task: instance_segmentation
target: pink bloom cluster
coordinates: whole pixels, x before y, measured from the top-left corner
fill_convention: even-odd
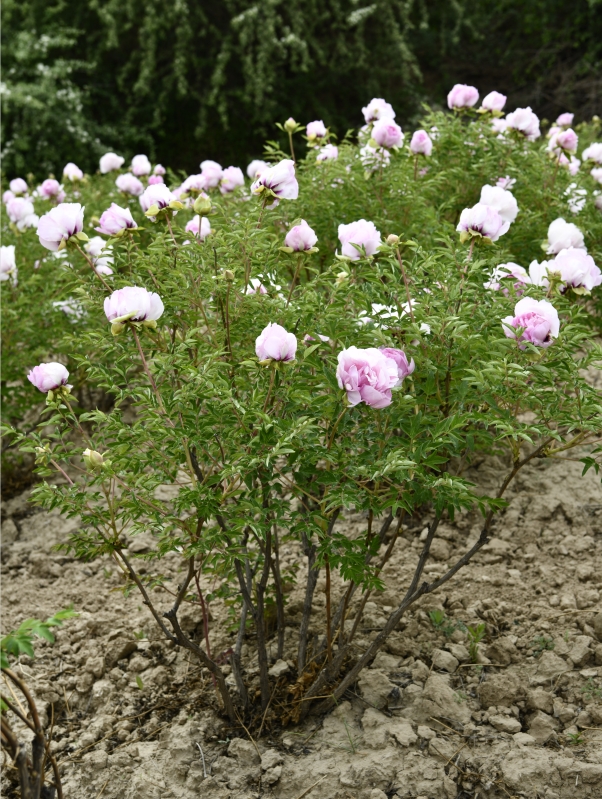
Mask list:
[[[456,110],[473,107],[479,99],[479,92],[475,87],[463,84],[456,84],[448,94],[447,99],[448,109]]]
[[[416,130],[413,134],[410,144],[410,151],[415,155],[423,155],[428,158],[432,154],[433,143],[431,138],[425,130]]]
[[[293,333],[289,333],[285,328],[278,324],[270,322],[256,339],[256,354],[259,362],[280,361],[288,362],[295,359],[297,347],[297,338]]]
[[[104,155],[100,158],[99,167],[101,174],[106,174],[112,171],[119,170],[122,166],[125,160],[124,158],[114,153],[110,152]]]
[[[380,233],[376,228],[373,222],[361,219],[349,224],[340,224],[338,228],[338,236],[342,246],[341,251],[341,255],[352,260],[356,260],[374,255],[381,244],[381,237]]]
[[[130,209],[123,208],[114,203],[112,203],[109,209],[103,212],[99,221],[99,226],[94,229],[100,233],[111,236],[117,236],[122,235],[125,230],[137,228],[137,225],[132,216]]]
[[[39,390],[44,393],[56,390],[63,387],[71,388],[68,384],[69,372],[63,364],[56,362],[51,362],[47,363],[43,363],[33,368],[27,375],[28,380]]]
[[[401,127],[390,118],[382,118],[374,123],[371,134],[372,140],[380,147],[389,149],[401,146],[403,144],[404,136]]]
[[[299,188],[295,173],[295,167],[294,162],[290,159],[284,159],[275,165],[263,170],[257,177],[251,187],[251,192],[256,195],[266,194],[275,197],[276,204],[281,199],[293,200],[298,198]]]
[[[141,287],[125,287],[115,291],[104,300],[104,311],[109,322],[118,323],[127,321],[138,322],[154,322],[162,316],[164,309],[164,305],[158,294]]]
[[[285,237],[285,247],[294,252],[313,251],[318,239],[314,231],[305,220],[302,219],[299,224],[292,227]]]
[[[392,389],[400,386],[404,378],[414,371],[414,360],[408,361],[405,353],[401,350],[390,348],[377,349],[373,348],[362,349],[352,346],[339,353],[336,374],[339,386],[347,392],[347,401],[352,407],[362,402],[376,409],[387,407],[392,401]]]
[[[460,219],[457,229],[463,236],[481,236],[494,242],[508,231],[510,226],[515,220],[519,210],[516,200],[511,192],[499,186],[484,185],[481,190],[480,200],[474,207],[463,210]]]
[[[70,239],[83,231],[84,209],[79,203],[61,203],[42,216],[38,222],[37,234],[42,245],[49,250],[56,251],[63,248]]]
[[[513,316],[507,316],[502,321],[505,335],[510,338],[519,339],[519,341],[529,342],[536,346],[545,347],[550,346],[558,335],[560,326],[558,314],[553,305],[546,300],[537,301],[530,297],[524,297],[516,303]],[[516,336],[518,329],[522,329],[520,336]],[[525,344],[518,344],[521,349],[525,348]]]
[[[381,98],[373,98],[367,106],[362,109],[365,121],[368,124],[375,121],[385,119],[394,119],[396,115],[391,105]]]

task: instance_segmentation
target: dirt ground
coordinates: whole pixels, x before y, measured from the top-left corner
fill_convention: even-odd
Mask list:
[[[62,768],[65,799],[302,799],[463,799],[515,797],[555,799],[602,797],[602,489],[593,470],[581,478],[582,464],[569,460],[539,460],[524,468],[507,497],[511,504],[495,523],[492,539],[485,549],[438,594],[416,606],[335,711],[324,717],[310,716],[300,727],[280,727],[276,707],[267,716],[262,734],[253,741],[239,725],[236,729],[221,719],[210,679],[190,657],[166,644],[137,594],[126,597],[118,590],[123,578],[109,560],[86,564],[51,549],[77,527],[79,521],[40,511],[27,503],[28,491],[2,504],[2,630],[14,629],[26,617],[44,618],[72,603],[81,616],[66,623],[53,646],[40,644],[35,661],[24,658],[17,668],[31,684],[47,722],[54,712],[52,748]],[[386,615],[403,594],[417,558],[428,517],[406,529],[386,570],[387,591],[372,597],[357,644],[360,649],[384,624]],[[479,533],[479,517],[468,514],[440,527],[426,571],[432,576],[443,571]],[[281,684],[294,680],[295,630],[300,621],[300,592],[289,595],[285,657],[272,671]],[[212,605],[211,644],[213,652],[227,652],[234,639],[227,629],[225,611],[216,600]],[[507,468],[495,458],[487,458],[468,475],[492,491]],[[486,623],[486,634],[478,649],[478,666],[471,663],[466,627]],[[201,640],[201,611],[191,605],[184,615],[185,629]],[[324,597],[319,582],[312,624],[318,631],[324,618]],[[141,536],[128,543],[132,555],[146,552],[154,543]],[[257,673],[250,640],[242,654],[247,674]],[[164,574],[178,581],[176,555],[166,558]],[[3,795],[17,796],[10,778],[14,772],[4,768]],[[366,520],[349,516],[340,522],[352,532]],[[156,592],[152,596],[164,610],[172,603],[169,594]],[[442,610],[436,628],[427,611]],[[157,494],[168,502],[172,495],[168,486]]]

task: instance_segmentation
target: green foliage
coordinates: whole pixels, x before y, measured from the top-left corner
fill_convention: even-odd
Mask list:
[[[472,663],[478,663],[478,651],[479,653],[478,645],[484,638],[486,631],[486,626],[484,623],[480,623],[474,626],[467,625],[466,632],[469,642],[469,655]]]
[[[42,638],[50,643],[54,643],[55,639],[51,629],[61,625],[64,621],[79,616],[71,607],[59,611],[44,622],[37,619],[27,619],[14,631],[3,637],[0,642],[0,648],[1,668],[9,668],[9,657],[17,659],[22,655],[34,658],[34,637]]]
[[[535,0],[526,5],[515,0],[458,1],[451,3],[440,0],[379,0],[363,5],[357,0],[273,0],[269,2],[189,0],[161,3],[156,0],[5,0],[2,10],[3,48],[3,167],[9,175],[58,173],[69,160],[92,173],[102,152],[112,149],[128,157],[146,151],[152,158],[192,172],[204,157],[237,164],[257,155],[274,120],[324,118],[340,136],[359,123],[359,109],[374,96],[385,96],[396,108],[403,123],[417,118],[423,99],[442,105],[453,82],[477,83],[483,95],[494,88],[510,95],[511,105],[537,105],[550,119],[569,108],[585,118],[598,110],[601,32],[600,0],[576,0],[569,15],[560,0]]]
[[[552,651],[555,647],[555,643],[553,639],[543,635],[537,637],[532,643],[531,647],[532,653],[536,658],[540,656],[544,651]]]

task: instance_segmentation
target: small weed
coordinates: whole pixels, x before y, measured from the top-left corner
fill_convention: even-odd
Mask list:
[[[469,641],[469,654],[472,663],[477,663],[478,655],[478,645],[483,639],[485,635],[486,629],[485,623],[481,623],[473,627],[469,625],[466,627],[466,631]]]
[[[531,645],[532,653],[535,658],[537,658],[545,651],[549,651],[554,650],[555,644],[552,638],[548,638],[543,635],[535,638]]]
[[[428,612],[430,620],[435,630],[442,632],[449,638],[459,626],[458,624],[453,622],[446,616],[445,612],[437,609]]]
[[[456,703],[461,704],[467,700],[467,696],[464,692],[458,691],[454,693],[454,699]]]
[[[140,676],[138,675],[136,675],[136,683],[139,689],[142,690],[143,690],[144,686],[143,682]]]
[[[107,568],[103,568],[103,572],[104,578],[108,580],[112,576],[113,572],[112,570]]]
[[[140,631],[135,631],[133,632],[134,636],[137,640],[141,640],[145,638],[146,636],[145,632],[142,630]]]
[[[602,688],[596,686],[591,676],[586,683],[581,689],[581,692],[586,700],[597,699],[602,699]]]
[[[566,736],[570,745],[574,746],[579,745],[585,743],[581,733],[566,733]]]

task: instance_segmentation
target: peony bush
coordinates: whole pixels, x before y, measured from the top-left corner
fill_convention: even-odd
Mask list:
[[[266,713],[275,690],[290,722],[334,705],[374,657],[410,606],[452,579],[462,579],[461,569],[488,540],[504,511],[504,491],[532,458],[578,457],[586,469],[599,467],[602,403],[590,375],[601,364],[600,327],[602,204],[595,169],[600,160],[600,122],[575,126],[566,114],[547,138],[533,109],[517,109],[504,117],[505,97],[494,91],[481,102],[476,88],[456,85],[448,95],[449,112],[428,112],[416,131],[403,131],[390,104],[377,97],[363,108],[364,126],[339,141],[320,119],[303,127],[290,119],[281,126],[287,149],[274,142],[244,170],[204,160],[195,175],[178,175],[138,154],[130,162],[112,152],[102,157],[97,175],[86,175],[69,163],[60,183],[51,177],[38,187],[14,180],[6,192],[2,257],[4,340],[3,385],[8,446],[33,454],[40,480],[33,493],[34,502],[81,518],[81,527],[63,545],[81,559],[111,558],[121,566],[124,590],[138,590],[165,639],[193,652],[214,678],[221,708],[231,719],[256,720]],[[381,571],[413,518],[427,521],[427,532],[410,584],[390,586],[400,599],[382,628],[360,647],[357,634],[369,595],[384,588]],[[424,570],[440,522],[477,507],[483,515],[481,534],[470,550],[455,552],[442,576],[426,579]],[[234,627],[232,648],[222,656],[211,651],[208,604],[224,603]],[[494,453],[507,464],[492,497],[466,476],[472,463]],[[293,638],[285,634],[288,599],[293,585],[305,597]],[[183,605],[196,606],[204,631],[202,638],[189,638],[179,623]],[[144,532],[156,543],[142,562],[128,551],[127,540]],[[297,665],[280,682],[269,674],[273,660],[285,657]],[[181,560],[177,585],[161,572],[168,553]],[[346,520],[351,513],[363,514],[365,528],[351,535]],[[316,629],[317,592],[324,592],[325,621]],[[307,156],[296,161],[293,139],[305,135]],[[156,597],[172,593],[172,607],[162,613]],[[171,501],[157,499],[157,488],[173,487]]]

